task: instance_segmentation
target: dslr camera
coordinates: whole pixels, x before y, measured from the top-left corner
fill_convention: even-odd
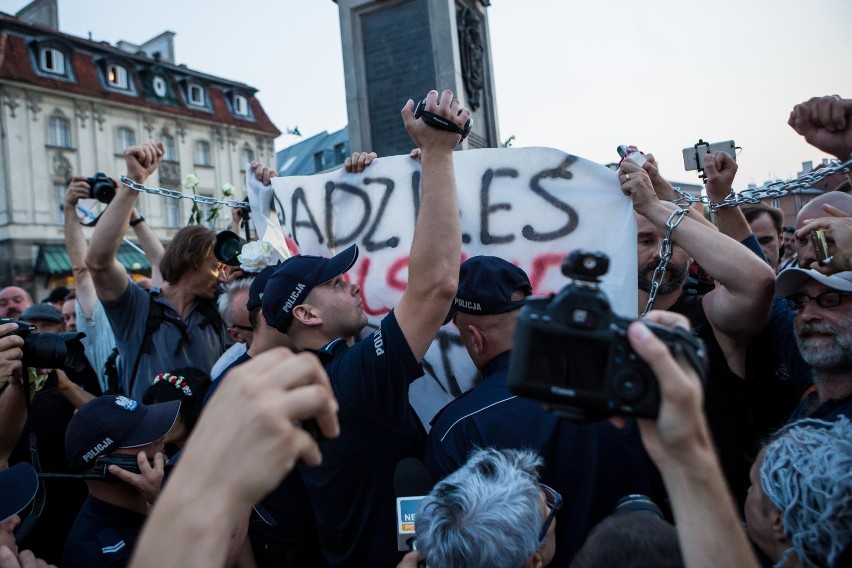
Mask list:
[[[24,339],[22,363],[23,367],[51,369],[72,369],[81,372],[85,367],[85,358],[84,347],[80,341],[86,334],[81,332],[71,333],[33,333],[36,329],[34,325],[9,318],[1,318],[0,324],[16,323],[19,327],[11,333]]]
[[[659,385],[651,369],[631,348],[626,335],[627,327],[633,320],[620,317],[613,312],[606,296],[599,288],[600,278],[608,269],[609,259],[604,253],[577,250],[563,261],[561,272],[573,280],[553,298],[529,300],[522,308],[518,320],[508,375],[508,385],[515,394],[543,401],[553,411],[579,421],[597,420],[614,415],[656,418],[659,412],[660,398]],[[702,377],[706,371],[706,356],[703,341],[680,328],[671,329],[646,322],[649,328],[677,355],[684,354]]]
[[[105,204],[109,204],[115,196],[117,186],[115,180],[109,177],[102,172],[97,172],[94,176],[86,179],[90,187],[90,193],[91,197]]]

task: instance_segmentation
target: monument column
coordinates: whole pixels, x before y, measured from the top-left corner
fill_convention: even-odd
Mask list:
[[[336,0],[339,7],[349,127],[349,142],[351,151],[375,151],[381,156],[407,154],[411,148],[411,141],[399,118],[399,111],[407,99],[422,97],[432,88],[452,90],[465,106],[473,111],[473,128],[462,148],[499,147],[499,137],[486,9],[490,0]]]

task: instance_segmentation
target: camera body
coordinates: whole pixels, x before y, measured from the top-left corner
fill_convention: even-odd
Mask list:
[[[459,127],[454,123],[440,116],[425,110],[426,100],[422,98],[417,104],[415,108],[414,115],[415,119],[420,119],[430,126],[436,128],[456,133],[461,135],[461,142],[469,135],[472,125],[472,118],[468,118],[463,127]]]
[[[83,332],[70,333],[34,333],[36,327],[29,323],[8,318],[1,318],[0,324],[13,323],[18,324],[18,328],[11,333],[24,339],[22,363],[23,367],[51,369],[63,368],[81,371],[86,367],[84,348],[80,339],[86,336]]]
[[[608,269],[608,258],[602,253],[575,251],[563,262],[562,272],[574,280],[553,298],[529,300],[520,311],[508,374],[508,386],[516,394],[546,402],[551,410],[577,420],[596,420],[615,415],[657,418],[660,402],[659,384],[651,369],[632,349],[627,338],[627,327],[633,320],[623,318],[614,313],[606,296],[599,288],[599,279]],[[703,368],[704,349],[701,340],[680,329],[672,329],[646,323],[675,353],[694,352],[689,358]]]
[[[90,187],[90,193],[91,197],[101,202],[106,204],[110,203],[115,196],[115,191],[117,186],[115,181],[102,172],[97,172],[94,176],[87,178],[86,181]]]

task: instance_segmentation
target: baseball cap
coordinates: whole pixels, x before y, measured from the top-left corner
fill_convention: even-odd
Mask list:
[[[32,305],[21,314],[20,319],[27,321],[28,320],[43,320],[56,323],[63,322],[63,314],[52,305],[44,303],[40,303]]]
[[[794,293],[810,278],[826,286],[835,290],[847,292],[852,291],[852,271],[841,272],[831,275],[826,275],[812,269],[789,268],[782,271],[776,278],[776,295],[786,297]]]
[[[262,302],[264,317],[268,325],[285,334],[293,319],[292,309],[303,303],[313,288],[321,285],[348,271],[354,264],[358,256],[358,245],[352,245],[331,258],[317,256],[299,255],[291,257],[280,264],[267,283]]]
[[[83,405],[72,418],[66,430],[65,441],[66,456],[72,470],[83,471],[92,467],[98,456],[108,454],[117,449],[141,447],[156,441],[167,434],[175,422],[181,403],[177,400],[148,405],[123,396],[108,395],[96,398]]]
[[[272,275],[278,267],[278,264],[268,266],[256,275],[250,286],[246,307],[249,312],[256,308],[261,307],[266,285]]]
[[[525,297],[532,293],[532,288],[528,277],[522,269],[501,258],[492,256],[473,256],[461,264],[459,278],[459,287],[448,315],[444,323],[448,323],[460,312],[476,315],[485,315],[505,313],[520,308],[527,299],[512,301],[512,294],[519,290],[523,292]]]
[[[38,477],[33,467],[29,463],[23,462],[15,465],[0,473],[0,522],[22,511],[32,500],[36,493],[38,486]]]

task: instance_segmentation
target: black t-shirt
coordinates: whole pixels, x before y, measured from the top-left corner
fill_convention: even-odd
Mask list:
[[[340,437],[319,443],[324,459],[318,467],[301,466],[301,471],[313,504],[324,556],[331,567],[346,566],[395,567],[403,554],[397,551],[393,478],[397,462],[408,457],[422,458],[424,432],[408,401],[409,384],[423,374],[392,312],[382,320],[377,330],[351,347],[342,339],[333,341],[317,352],[330,378],[332,387],[339,404]]]
[[[64,568],[92,568],[107,567],[111,568],[127,566],[147,515],[109,504],[90,495],[81,509],[66,543],[61,565]]]

